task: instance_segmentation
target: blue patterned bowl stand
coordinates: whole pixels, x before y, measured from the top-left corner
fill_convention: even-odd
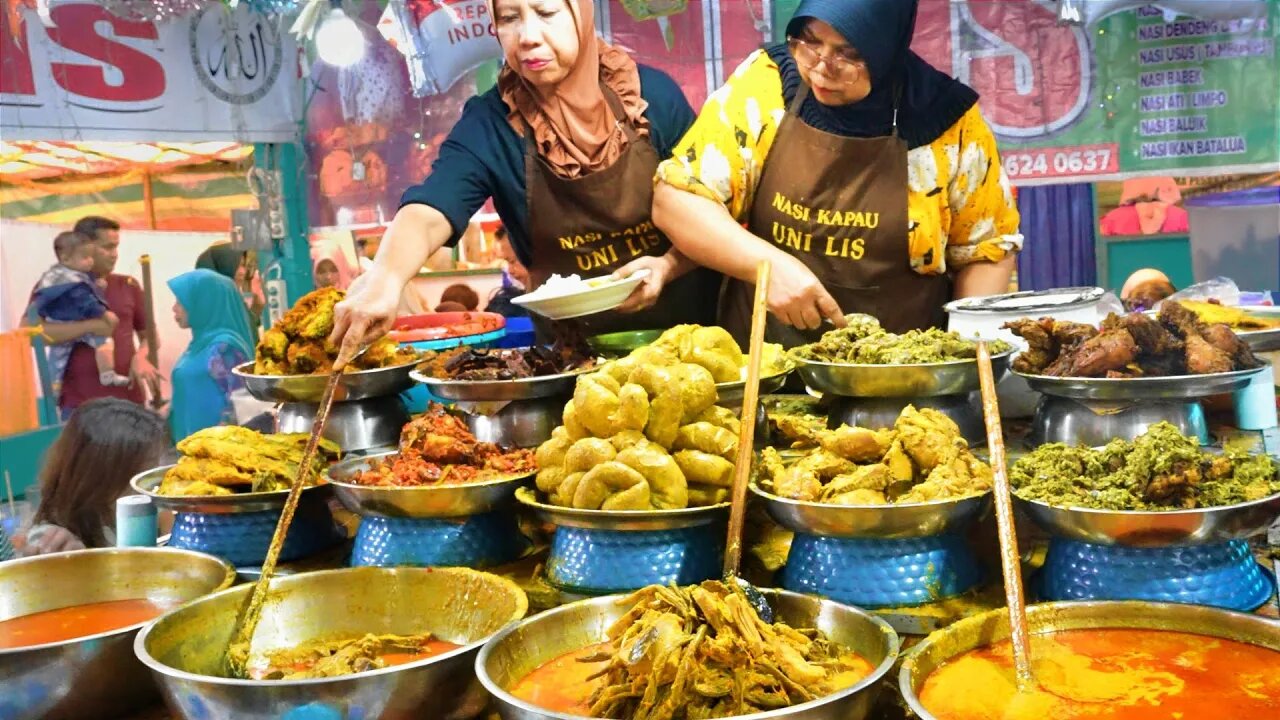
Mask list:
[[[238,567],[262,565],[280,516],[280,510],[226,514],[176,513],[168,546],[207,553],[223,559]],[[327,549],[343,539],[324,500],[310,501],[304,496],[298,506],[281,551],[279,562],[285,563],[302,559]]]
[[[985,574],[965,539],[957,534],[907,539],[864,539],[828,537],[796,533],[782,575],[782,586],[791,591],[822,596],[840,602],[861,607],[899,607],[920,605],[959,595],[977,586],[984,578]]]
[[[514,513],[508,509],[463,518],[441,519],[419,519],[367,516],[362,518],[351,557],[351,566],[450,566],[480,568],[496,566],[516,560],[526,551],[530,543],[521,533]]]
[[[600,595],[629,592],[653,584],[694,584],[719,576],[724,551],[725,523],[717,522],[687,528],[651,531],[622,531],[568,527],[556,527],[546,571],[548,581],[559,589],[569,593],[584,595]]]
[[[1051,541],[1045,563],[1038,578],[1039,593],[1047,600],[1140,600],[1197,604],[1250,612],[1265,603],[1275,591],[1275,581],[1256,561],[1244,539],[1218,544],[1182,547],[1144,548],[1098,545],[1056,538]]]

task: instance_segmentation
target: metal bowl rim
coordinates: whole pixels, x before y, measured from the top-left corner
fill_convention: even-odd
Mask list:
[[[794,506],[818,510],[827,510],[841,508],[860,510],[878,510],[883,511],[895,508],[910,509],[923,509],[939,507],[950,504],[958,504],[965,501],[981,500],[994,492],[989,490],[976,494],[931,501],[908,503],[889,503],[882,505],[849,505],[796,500],[779,496],[760,487],[757,481],[753,479],[749,485],[750,490],[766,500]]]
[[[174,505],[183,504],[184,499],[194,502],[219,502],[233,508],[238,502],[261,502],[277,500],[284,501],[292,489],[261,492],[237,493],[226,495],[175,496],[159,494],[153,490],[142,488],[139,484],[145,477],[161,471],[167,471],[177,466],[176,463],[149,469],[134,476],[130,481],[130,487],[139,493],[151,498],[160,509],[167,509],[164,504]],[[303,488],[303,492],[328,485],[328,470],[317,476],[317,483]]]
[[[575,378],[581,375],[596,371],[604,364],[600,358],[595,358],[595,365],[555,374],[535,376],[523,378],[479,380],[442,379],[427,375],[416,369],[410,371],[410,377],[416,382],[431,387],[436,386],[450,388],[466,388],[498,384],[533,385],[543,382],[551,382]]]
[[[838,363],[823,361],[810,360],[794,354],[796,347],[786,351],[787,356],[799,366],[805,365],[823,367],[861,369],[921,369],[925,370],[949,368],[964,365],[977,365],[977,359],[973,358],[930,363],[896,364]],[[1006,358],[1017,352],[1017,347],[1003,352],[990,354],[993,361]]]
[[[233,588],[236,577],[236,570],[231,564],[220,558],[196,551],[176,548],[144,547],[110,547],[58,552],[17,559],[6,562],[7,566],[13,567],[20,563],[29,564],[47,558],[57,558],[71,555],[128,553],[133,551],[152,552],[170,552],[186,554],[194,559],[215,561],[224,568],[224,577],[221,585],[212,592],[185,602],[161,614],[157,619],[179,609],[196,600],[211,596]],[[54,649],[83,642],[106,639],[110,637],[140,630],[156,619],[138,622],[127,626],[90,635],[76,637],[54,642],[10,648],[0,648],[0,658],[19,655],[25,652]]]
[[[775,372],[771,374],[767,375],[762,374],[759,379],[762,383],[766,381],[781,378],[794,371],[797,367],[794,360],[784,353],[784,359],[787,361],[784,367],[778,368],[774,368]],[[746,382],[746,377],[738,380],[719,383],[715,385],[718,391],[722,390],[731,389],[745,388]]]
[[[1056,511],[1065,511],[1100,516],[1117,516],[1133,518],[1146,517],[1194,517],[1217,511],[1240,510],[1280,500],[1280,491],[1256,500],[1228,505],[1186,509],[1182,508],[1164,511],[1154,510],[1111,510],[1070,506],[1055,505],[1039,500],[1023,498],[1014,491],[1010,493],[1017,502],[1039,506]]]
[[[134,656],[154,673],[183,681],[234,687],[292,687],[334,684],[416,669],[465,654],[486,644],[496,633],[444,653],[409,663],[395,665],[375,670],[333,677],[292,680],[258,680],[210,676],[193,673],[166,665],[150,655],[145,648],[145,641],[155,626],[170,615],[185,609],[183,605],[145,624],[134,640]],[[517,591],[515,596],[524,599],[524,608],[521,613],[521,617],[528,612],[527,596],[511,579],[473,569],[472,572],[488,575],[498,580],[500,585],[508,585]],[[285,580],[346,572],[354,568],[338,568],[295,574],[279,580]],[[393,567],[375,569],[387,571],[422,570],[432,572],[462,570],[467,568],[425,568]],[[242,586],[236,586],[199,598],[203,601],[240,591]],[[518,623],[518,619],[504,624],[497,632],[501,632]]]
[[[328,372],[287,375],[266,375],[253,373],[244,368],[252,368],[256,361],[249,361],[232,368],[232,373],[240,377],[261,379],[269,381],[284,381],[299,378],[328,378]],[[408,363],[356,371],[342,374],[344,378],[351,377],[358,377],[375,373],[399,370],[409,367],[414,367],[421,362],[421,359],[416,359]]]
[[[717,514],[729,508],[731,503],[727,501],[713,505],[665,510],[592,510],[571,508],[545,503],[537,499],[537,493],[532,488],[521,488],[529,492],[516,492],[517,501],[536,510],[543,512],[578,516],[585,521],[596,520],[603,523],[608,519],[658,520],[673,520],[694,517],[704,514]],[[532,500],[527,497],[533,495]]]
[[[463,488],[486,488],[529,479],[537,475],[537,470],[512,474],[495,479],[479,482],[424,486],[370,486],[336,479],[332,474],[334,469],[347,464],[354,465],[365,462],[379,460],[400,454],[399,449],[373,453],[354,458],[350,458],[332,466],[325,473],[327,483],[335,487],[363,491],[401,491],[426,492],[458,489]]]
[[[1028,608],[1044,608],[1043,612],[1094,608],[1104,611],[1110,608],[1123,607],[1141,607],[1150,609],[1156,614],[1196,612],[1234,616],[1243,622],[1276,622],[1271,619],[1254,614],[1213,607],[1190,604],[1127,600],[1121,601],[1089,600],[1085,601],[1063,601],[1029,604]],[[978,623],[1008,612],[1007,608],[998,608],[966,618],[923,639],[904,654],[902,664],[899,670],[897,688],[900,696],[908,705],[913,713],[920,718],[937,718],[923,704],[911,682],[911,677],[917,658],[927,650],[935,639],[961,623]],[[1099,624],[1089,629],[1106,629],[1128,627],[1106,624]],[[1212,637],[1188,631],[1178,631],[1188,634]],[[1100,623],[1113,621],[1099,619]],[[982,648],[992,644],[988,642]]]
[[[1011,368],[1010,372],[1029,381],[1041,381],[1047,384],[1055,385],[1071,382],[1083,382],[1104,387],[1167,383],[1201,381],[1206,379],[1227,381],[1246,378],[1258,373],[1271,365],[1270,361],[1262,360],[1263,366],[1219,373],[1166,376],[1154,376],[1130,378],[1102,378],[1069,376],[1065,377],[1023,373]]]
[[[898,660],[901,653],[900,638],[890,625],[883,619],[855,606],[839,603],[831,599],[774,588],[761,588],[763,595],[791,596],[836,605],[851,611],[872,623],[887,639],[889,647],[885,658],[869,675],[850,687],[808,702],[774,710],[731,717],[724,720],[769,720],[831,703],[862,691],[883,680]],[[565,714],[528,703],[514,696],[490,678],[485,666],[495,647],[509,636],[536,622],[568,612],[584,605],[620,603],[631,594],[615,594],[576,601],[532,616],[510,625],[493,635],[477,655],[474,674],[488,692],[498,701],[512,705],[527,713],[535,713],[560,720],[579,720],[587,716]]]

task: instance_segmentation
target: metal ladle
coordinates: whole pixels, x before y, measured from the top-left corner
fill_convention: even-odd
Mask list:
[[[759,401],[759,388],[767,306],[768,288],[771,266],[767,261],[759,264],[757,269],[746,379],[744,390],[740,427],[731,500],[723,573],[726,582],[737,582],[763,622],[774,623],[773,609],[759,590],[739,576],[743,532],[745,521],[747,487],[753,464],[755,423]]]
[[[365,345],[345,359],[340,355],[330,374],[315,417],[309,439],[302,454],[298,470],[283,508],[261,569],[261,573],[245,605],[236,621],[226,655],[226,661],[229,677],[246,678],[252,640],[264,606],[282,547],[302,493],[314,469],[314,458],[345,367],[366,352],[370,346]]]

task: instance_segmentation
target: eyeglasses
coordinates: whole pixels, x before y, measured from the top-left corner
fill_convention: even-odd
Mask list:
[[[841,51],[829,56],[819,52],[820,44],[800,38],[793,37],[788,39],[788,45],[797,62],[809,70],[814,70],[820,63],[824,64],[827,74],[837,79],[850,82],[857,80],[866,67],[865,61],[853,54],[851,50]]]

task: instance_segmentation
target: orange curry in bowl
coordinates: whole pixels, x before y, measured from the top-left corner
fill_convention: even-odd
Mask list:
[[[171,609],[171,605],[162,604],[143,598],[83,604],[25,615],[0,622],[0,649],[13,649],[60,642],[116,630],[152,620]]]
[[[1032,665],[1038,687],[1020,692],[1016,687],[1010,641],[1004,641],[960,655],[930,674],[919,693],[921,704],[938,720],[1188,720],[1219,718],[1234,720],[1280,717],[1280,652],[1252,644],[1182,632],[1129,629],[1092,629],[1062,631],[1031,636]]]

